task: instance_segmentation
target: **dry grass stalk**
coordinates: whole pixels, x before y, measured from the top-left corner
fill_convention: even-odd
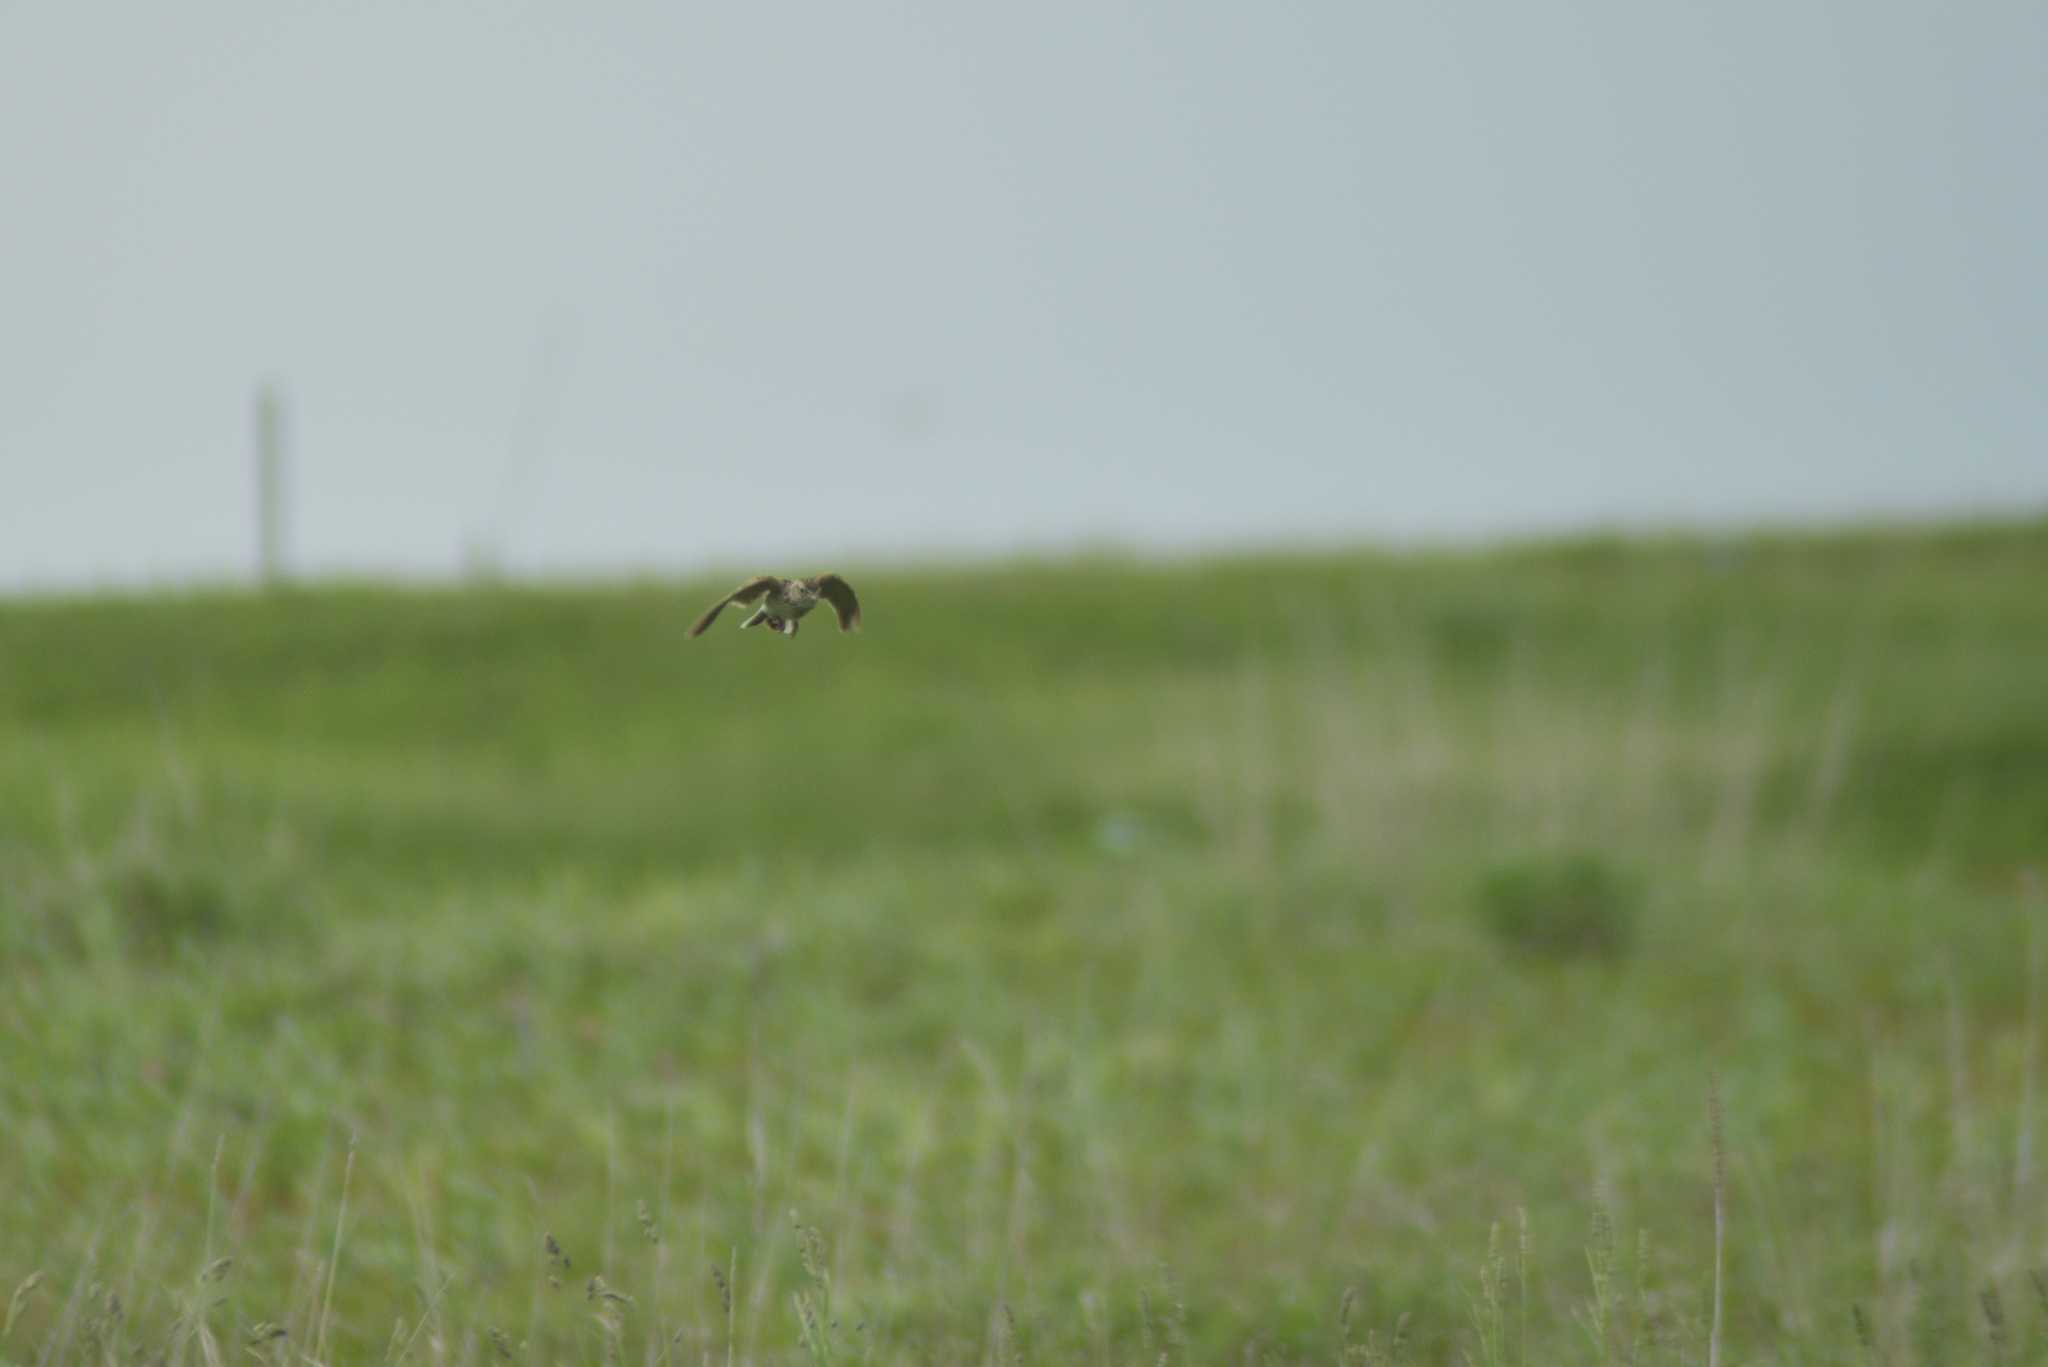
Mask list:
[[[1718,1074],[1709,1072],[1708,1105],[1713,1160],[1714,1264],[1712,1312],[1708,1354],[1708,1367],[1719,1367],[1723,1325],[1724,1291],[1726,1158],[1723,1109]]]

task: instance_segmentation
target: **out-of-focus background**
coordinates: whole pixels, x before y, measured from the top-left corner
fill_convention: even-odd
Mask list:
[[[2040,1089],[2048,908],[2048,195],[2032,163],[2048,131],[2048,10],[1865,6],[785,6],[0,8],[0,1362],[1364,1362],[2037,1361],[2048,1344]],[[863,596],[865,631],[682,634],[740,573],[833,567]]]

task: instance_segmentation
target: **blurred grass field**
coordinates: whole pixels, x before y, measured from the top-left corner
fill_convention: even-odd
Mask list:
[[[1704,1362],[1714,1276],[1707,1079],[1718,1071],[1727,1119],[1726,1363],[2048,1361],[2048,1176],[2038,1132],[2045,900],[2027,884],[2048,857],[2048,522],[1932,530],[1540,545],[1482,553],[845,571],[864,595],[864,633],[682,635],[719,583],[401,590],[371,586],[0,602],[0,1296],[14,1291],[0,1361],[911,1362]]]

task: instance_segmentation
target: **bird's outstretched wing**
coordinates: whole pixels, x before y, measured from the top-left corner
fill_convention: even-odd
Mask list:
[[[851,586],[836,574],[827,573],[816,576],[813,580],[821,596],[831,603],[837,614],[841,631],[851,631],[861,626],[861,611],[858,600]]]
[[[691,627],[688,633],[690,637],[699,636],[709,628],[726,606],[735,603],[744,605],[753,603],[781,586],[784,581],[775,576],[763,575],[749,580],[741,585],[730,594],[712,605]]]

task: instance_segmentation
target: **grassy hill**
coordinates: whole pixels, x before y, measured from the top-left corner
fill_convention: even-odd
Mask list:
[[[1714,1277],[1708,1075],[1721,1075],[1728,1166],[1725,1361],[2036,1361],[2048,1351],[2048,1161],[2036,1136],[2048,900],[2024,889],[2048,853],[2048,523],[1703,542],[1595,540],[1464,554],[1025,565],[952,572],[861,572],[867,631],[682,635],[715,584],[405,590],[373,587],[0,602],[0,1296],[19,1285],[0,1361],[495,1361],[1331,1361],[1408,1361],[1703,1361]]]

